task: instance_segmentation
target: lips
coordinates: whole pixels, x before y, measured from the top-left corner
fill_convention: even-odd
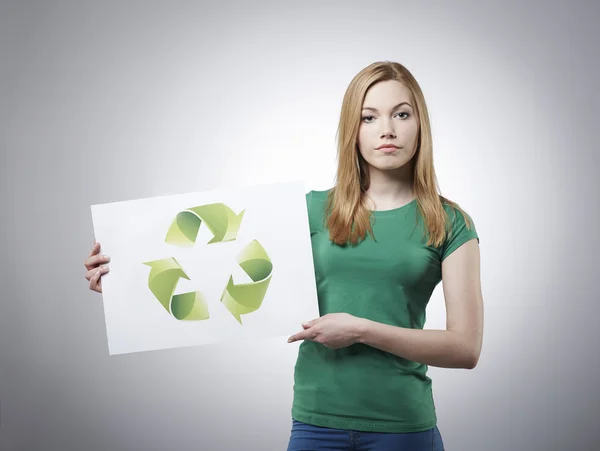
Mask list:
[[[399,149],[399,147],[395,145],[391,144],[385,144],[376,148],[376,150],[387,149]]]

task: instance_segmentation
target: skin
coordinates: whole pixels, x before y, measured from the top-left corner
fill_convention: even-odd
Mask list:
[[[445,301],[447,322],[445,330],[427,330],[403,328],[379,323],[344,313],[328,314],[302,324],[302,330],[288,338],[289,343],[310,340],[336,350],[357,343],[365,344],[413,361],[436,367],[473,369],[477,365],[481,352],[483,328],[483,303],[480,280],[480,254],[478,242],[474,239],[465,243],[442,262],[442,282]],[[364,102],[358,140],[358,150],[367,163],[371,184],[366,193],[373,210],[385,210],[400,207],[413,200],[411,161],[415,154],[418,135],[418,121],[411,106],[413,102],[409,90],[396,81],[385,81],[375,85],[367,92]],[[101,277],[109,271],[108,264],[110,257],[100,254],[101,244],[96,242],[84,263],[86,270],[85,276],[92,291],[102,293]],[[375,148],[384,143],[396,144],[400,149],[390,153],[383,153]],[[404,101],[409,104],[393,109]]]
[[[480,281],[480,255],[478,242],[474,239],[465,243],[442,262],[442,280],[447,316],[446,330],[431,330],[411,329],[388,325],[343,313],[328,314],[303,324],[302,330],[288,338],[289,343],[305,340],[313,341],[335,350],[357,343],[365,344],[413,361],[437,367],[473,369],[477,364],[481,353],[483,325],[483,303]],[[418,135],[418,122],[412,108],[412,98],[408,89],[396,81],[385,81],[374,85],[366,94],[363,106],[358,142],[358,148],[367,165],[371,181],[367,194],[374,210],[385,210],[402,206],[413,200],[411,161],[415,154]],[[383,153],[375,148],[385,143],[395,144],[400,148],[392,153]],[[405,101],[409,104],[394,108]]]
[[[89,283],[89,289],[102,294],[102,289],[101,276],[109,272],[109,268],[107,265],[110,260],[109,256],[100,254],[101,246],[99,242],[94,241],[94,245],[84,263],[84,267],[86,268],[85,278]]]
[[[412,191],[412,172],[410,163],[416,153],[419,130],[418,119],[412,107],[414,103],[410,92],[405,86],[396,81],[391,80],[378,83],[367,91],[363,105],[357,144],[361,155],[366,162],[370,177],[370,186],[366,193],[372,205],[372,210],[384,210],[399,207],[411,201],[414,197]],[[400,148],[396,150],[389,149],[385,151],[376,149],[383,144],[394,144]]]

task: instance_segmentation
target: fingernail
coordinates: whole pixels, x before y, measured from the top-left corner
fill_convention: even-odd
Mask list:
[[[103,259],[106,261],[110,261],[110,257],[106,255],[103,255]]]

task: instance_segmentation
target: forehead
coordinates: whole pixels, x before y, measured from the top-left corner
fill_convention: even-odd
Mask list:
[[[406,86],[395,80],[387,80],[375,84],[368,89],[363,102],[364,107],[384,108],[388,107],[390,108],[402,102],[407,102],[412,104],[412,98],[411,91]]]

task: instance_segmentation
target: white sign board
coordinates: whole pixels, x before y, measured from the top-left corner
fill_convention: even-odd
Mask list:
[[[102,277],[103,300],[110,355],[232,341],[289,336],[301,329],[301,323],[319,316],[304,184],[300,182],[288,182],[226,190],[217,190],[93,205],[91,209],[95,238],[101,245],[101,253],[110,256],[109,272]]]

